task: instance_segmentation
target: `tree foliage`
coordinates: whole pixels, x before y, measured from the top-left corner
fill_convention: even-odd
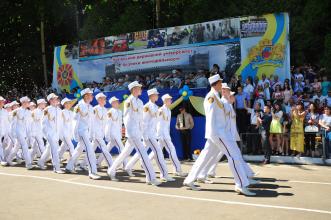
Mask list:
[[[23,78],[25,83],[30,79],[38,84],[42,85],[43,81],[42,64],[40,40],[40,22],[43,18],[45,22],[45,36],[47,63],[47,68],[50,75],[52,70],[53,50],[55,45],[70,44],[82,40],[141,30],[156,28],[155,11],[156,0],[28,0],[0,0],[0,24],[1,38],[0,47],[1,51],[0,58],[1,77],[0,82],[0,87],[18,86],[17,78]],[[329,70],[331,45],[330,41],[331,30],[331,19],[329,11],[331,11],[331,0],[274,0],[268,1],[260,0],[160,0],[160,27],[164,27],[188,24],[230,17],[249,15],[259,15],[276,12],[290,12],[290,35],[291,61],[294,65],[306,62],[327,66]]]

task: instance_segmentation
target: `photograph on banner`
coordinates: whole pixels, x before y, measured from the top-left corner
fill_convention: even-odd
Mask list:
[[[203,45],[223,43],[221,41],[232,39],[239,39],[240,35],[240,22],[239,18],[231,18],[227,19],[224,19],[196,24],[172,27],[148,30],[129,33],[116,36],[110,36],[102,38],[80,42],[79,58],[91,57],[120,52],[145,50],[143,52],[152,50],[156,48],[178,46],[182,46],[192,44],[199,44],[203,43]]]
[[[242,17],[240,18],[240,22],[241,38],[254,37],[258,36],[262,36],[265,32],[267,28],[267,20],[263,17],[251,16],[247,16],[249,17]]]
[[[107,50],[106,52],[105,38],[99,38],[97,39],[90,40],[84,41],[80,41],[79,44],[79,57],[86,57],[93,56],[102,55],[108,52]]]
[[[244,80],[249,76],[253,78],[257,76],[260,80],[263,74],[271,78],[275,75],[278,75],[279,80],[283,81],[287,78],[290,79],[290,54],[288,37],[289,31],[289,18],[287,13],[280,13],[276,14],[270,14],[264,15],[262,21],[264,18],[267,22],[267,28],[262,36],[245,38],[241,38],[241,65],[236,74],[241,75]]]
[[[118,78],[124,75],[135,75],[139,74],[146,75],[165,73],[171,73],[173,69],[181,69],[183,72],[188,73],[196,72],[199,70],[210,70],[214,64],[218,64],[222,70],[226,69],[230,70],[232,65],[240,65],[240,44],[228,44],[226,45],[217,45],[194,47],[179,49],[174,49],[142,53],[130,55],[115,56],[107,58],[84,61],[80,61],[77,59],[69,61],[71,65],[77,74],[79,81],[84,83],[89,82],[102,82],[103,78],[107,76],[114,78]],[[238,53],[233,53],[233,48],[237,48]],[[231,75],[236,71],[233,68]],[[233,55],[238,56],[234,59]]]

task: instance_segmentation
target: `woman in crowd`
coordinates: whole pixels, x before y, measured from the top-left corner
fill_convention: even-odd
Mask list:
[[[304,107],[302,102],[297,102],[296,107],[292,109],[291,114],[292,123],[291,127],[290,140],[290,147],[292,151],[292,155],[293,157],[296,153],[299,158],[304,151],[304,134],[303,123],[306,113],[304,110]]]
[[[327,159],[329,156],[329,154],[331,146],[331,108],[330,106],[326,106],[324,109],[324,114],[321,115],[319,120],[319,124],[324,134],[323,135],[325,138],[325,147]]]
[[[281,92],[281,86],[279,85],[277,85],[275,89],[275,90],[272,95],[272,99],[278,101],[278,102],[282,102],[284,98],[284,94],[282,90]]]
[[[270,142],[272,146],[274,151],[277,153],[284,154],[283,149],[282,151],[281,145],[282,127],[281,122],[283,115],[283,111],[282,111],[279,103],[277,101],[274,105],[274,107],[272,110],[272,121],[270,127]],[[273,142],[273,137],[274,135],[276,139],[276,143]]]
[[[284,114],[283,119],[283,124],[282,147],[283,156],[285,154],[287,157],[289,154],[289,149],[290,133],[290,127],[291,125],[289,120],[289,116],[286,114]]]
[[[285,81],[284,84],[284,88],[283,92],[284,98],[284,103],[288,103],[288,102],[292,96],[293,94],[293,92],[288,81]]]
[[[309,106],[309,109],[307,114],[305,118],[305,137],[306,151],[306,155],[309,156],[314,156],[315,144],[315,140],[316,134],[318,131],[318,123],[319,115],[316,111],[316,107],[312,102]]]

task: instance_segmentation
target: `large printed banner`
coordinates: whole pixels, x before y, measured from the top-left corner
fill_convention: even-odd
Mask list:
[[[125,74],[170,73],[174,68],[179,68],[186,72],[195,72],[200,69],[210,69],[213,64],[218,64],[228,77],[234,74],[242,75],[243,79],[256,76],[260,77],[264,72],[267,76],[278,75],[282,81],[290,76],[290,57],[288,36],[289,32],[289,18],[287,13],[280,13],[276,14],[269,14],[259,17],[255,16],[225,19],[189,25],[143,31],[80,42],[76,45],[65,45],[54,48],[53,87],[68,91],[76,87],[81,87],[82,83],[95,81],[100,83],[105,76],[117,78]]]
[[[268,78],[273,75],[278,75],[281,80],[290,79],[290,50],[288,37],[289,31],[289,18],[287,13],[281,13],[279,14],[270,14],[259,17],[251,16],[253,17],[244,17],[240,19],[241,25],[241,34],[242,34],[240,42],[241,48],[241,65],[235,74],[241,75],[244,78],[258,76],[260,79],[262,74],[266,74]]]

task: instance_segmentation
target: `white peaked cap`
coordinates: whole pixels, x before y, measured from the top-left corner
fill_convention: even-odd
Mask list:
[[[106,98],[107,97],[104,93],[100,92],[102,93],[98,93],[95,97],[97,99],[102,98]]]
[[[46,104],[48,103],[44,100],[46,99],[38,99],[37,102],[38,105],[43,103]]]
[[[141,83],[140,85],[138,81],[135,81],[133,82],[128,85],[128,89],[130,90],[135,87],[142,87]]]
[[[66,102],[68,102],[72,101],[72,100],[68,98],[64,98],[61,102],[62,107]]]
[[[222,80],[219,74],[215,74],[217,75],[214,75],[208,78],[209,84],[211,85],[216,82],[218,81],[222,81]]]
[[[227,83],[222,83],[222,89],[229,89],[230,90],[231,89],[228,85]]]
[[[172,97],[168,94],[164,94],[166,95],[163,95],[161,99],[162,99],[163,103],[166,99],[172,99]]]
[[[29,98],[26,96],[23,97],[19,99],[21,100],[19,100],[21,103],[26,102],[30,102],[30,98]]]
[[[81,96],[84,96],[86,94],[93,94],[93,92],[90,88],[86,88],[81,91]]]
[[[119,99],[114,96],[112,97],[111,98],[109,101],[110,104],[115,101],[119,101]]]
[[[49,101],[54,98],[58,98],[58,96],[56,94],[52,93],[47,96],[47,101]]]
[[[159,93],[156,88],[151,88],[153,89],[149,89],[147,92],[148,96],[155,94],[159,94]]]

